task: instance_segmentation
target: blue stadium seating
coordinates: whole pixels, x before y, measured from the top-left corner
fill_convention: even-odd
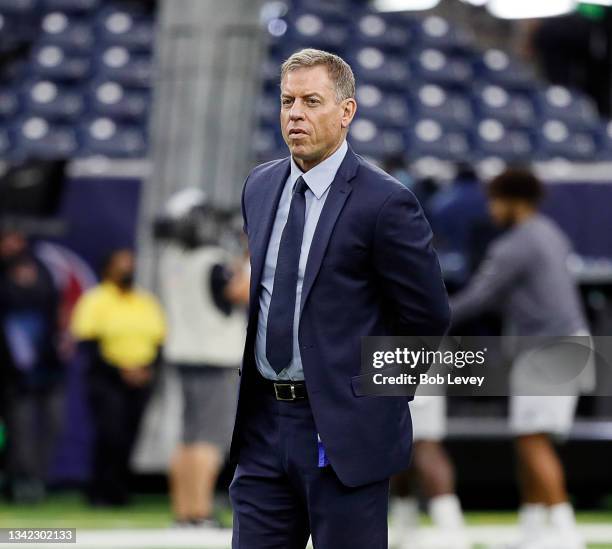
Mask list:
[[[13,90],[9,88],[0,88],[0,120],[9,120],[19,112],[20,104],[18,94]]]
[[[473,115],[471,103],[465,95],[455,92],[450,92],[435,84],[422,84],[410,86],[413,90],[411,95],[413,108],[416,115],[421,118],[429,118],[437,120],[445,127],[453,128],[455,127],[469,129],[473,124]]]
[[[402,57],[386,54],[381,49],[370,47],[363,47],[347,54],[348,60],[351,64],[355,73],[356,78],[360,83],[377,85],[385,91],[406,93],[409,84],[410,72],[409,65]]]
[[[500,50],[490,49],[476,56],[474,62],[475,74],[484,81],[494,83],[512,90],[532,90],[536,85],[536,79],[532,69],[519,63],[508,54]]]
[[[121,46],[129,49],[133,51],[141,51],[150,52],[153,43],[154,27],[153,21],[148,17],[135,13],[130,13],[124,10],[115,8],[105,9],[98,15],[96,23],[97,36],[102,47],[115,46]]]
[[[0,158],[6,157],[10,154],[11,144],[9,133],[6,127],[0,125]]]
[[[579,161],[590,161],[597,157],[598,149],[598,140],[595,132],[575,130],[559,119],[541,120],[541,126],[537,134],[537,156],[544,159],[560,157],[570,160]]]
[[[106,117],[118,120],[145,123],[150,99],[149,94],[147,90],[126,88],[114,81],[105,81],[103,80],[94,82],[91,87],[87,96],[88,100],[88,105],[92,112],[101,117]]]
[[[97,75],[102,78],[115,81],[123,85],[144,88],[150,87],[152,75],[152,64],[150,55],[139,53],[135,53],[122,46],[113,46],[106,49],[98,51],[96,61],[97,71]]]
[[[407,102],[403,95],[395,93],[384,92],[381,88],[370,84],[359,84],[356,90],[356,97],[358,104],[359,116],[371,120],[377,124],[394,128],[404,128],[408,123],[411,117]]]
[[[584,95],[570,90],[560,86],[551,86],[546,89],[539,91],[536,95],[536,101],[541,117],[545,119],[557,119],[563,121],[571,127],[577,129],[596,129],[599,124],[599,118],[594,103]]]
[[[33,15],[36,9],[39,0],[0,0],[0,12],[3,13],[19,15]]]
[[[77,13],[84,13],[91,12],[100,6],[103,0],[39,0],[44,10],[49,11],[57,11]]]
[[[358,112],[348,139],[359,152],[379,161],[399,154],[416,159],[424,156],[450,160],[493,159],[511,162],[561,157],[571,160],[612,159],[612,127],[601,120],[592,101],[579,92],[541,83],[531,68],[499,49],[479,51],[470,32],[440,17],[415,13],[375,13],[366,0],[290,0],[266,5],[262,21],[269,34],[269,51],[260,71],[263,91],[257,106],[259,127],[254,149],[259,160],[287,154],[278,126],[279,106],[279,65],[289,54],[302,47],[317,47],[338,53],[347,59],[356,74]],[[0,0],[0,52],[25,51],[0,65],[0,157],[38,154],[52,158],[62,154],[131,157],[146,155],[146,131],[154,67],[152,59],[155,23],[149,9],[135,2],[95,0]]]
[[[473,38],[470,33],[463,29],[452,25],[446,20],[439,16],[427,16],[417,25],[418,33],[418,40],[423,48],[427,48],[445,50],[449,52],[461,52],[469,49],[473,43]]]
[[[80,156],[94,156],[99,155],[122,158],[141,157],[146,155],[146,138],[144,130],[140,126],[121,125],[109,118],[102,117],[83,122],[79,128],[79,135],[81,143]]]
[[[459,130],[452,130],[444,127],[436,120],[424,118],[413,122],[407,132],[407,156],[413,160],[425,156],[430,156],[441,159],[454,161],[465,160],[469,157],[470,149],[468,137],[466,133]]]
[[[533,146],[531,137],[528,132],[518,129],[514,129],[505,127],[502,121],[490,118],[481,120],[478,124],[474,134],[474,143],[478,152],[478,156],[485,157],[496,157],[501,159],[508,163],[521,163],[529,160]]]
[[[87,18],[76,16],[68,13],[57,11],[46,14],[42,19],[41,24],[41,29],[40,44],[53,44],[65,48],[69,51],[73,52],[78,50],[87,52],[91,49],[94,43],[94,35],[93,28],[90,22]]]
[[[33,116],[39,116],[49,120],[67,123],[74,123],[82,116],[85,107],[83,95],[80,88],[59,85],[47,80],[26,81],[21,90],[24,111]]]
[[[80,82],[89,77],[91,70],[91,61],[89,56],[81,54],[74,54],[69,49],[55,45],[48,44],[33,48],[31,56],[31,71],[39,77],[57,81],[69,81]]]
[[[414,40],[413,35],[414,31],[407,25],[402,23],[402,21],[389,21],[379,15],[366,12],[355,20],[350,32],[351,42],[359,47],[372,47],[377,48],[388,53],[401,55],[406,54],[409,50],[410,45]]]
[[[427,48],[414,52],[412,59],[412,65],[416,77],[420,80],[454,88],[467,89],[472,82],[473,78],[473,70],[469,60],[462,56],[453,54],[449,54],[442,50],[431,48]]]
[[[17,122],[13,129],[14,140],[17,157],[34,157],[44,159],[66,158],[74,155],[78,147],[75,130],[73,126],[53,124],[41,117],[29,117]]]
[[[405,146],[402,131],[388,128],[380,128],[372,121],[365,118],[357,117],[350,126],[349,141],[357,153],[374,158],[383,158],[389,156],[401,155],[405,151]]]
[[[482,118],[491,118],[499,120],[505,126],[509,128],[523,128],[527,129],[535,127],[536,121],[536,115],[532,99],[529,94],[505,89],[497,85],[487,84],[475,88],[473,95],[474,108],[478,116]]]

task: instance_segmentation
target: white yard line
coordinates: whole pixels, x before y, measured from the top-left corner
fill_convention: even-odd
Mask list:
[[[66,549],[73,547],[83,549],[229,549],[231,541],[231,529],[221,530],[200,528],[187,530],[169,529],[113,530],[77,530],[77,544],[0,544],[0,548],[45,548],[59,547]],[[517,527],[510,525],[504,526],[486,525],[488,526],[467,526],[467,533],[471,542],[485,545],[507,543],[517,540]],[[612,525],[600,524],[581,524],[578,528],[588,543],[612,543]],[[423,541],[433,533],[432,527],[425,527],[420,530]]]

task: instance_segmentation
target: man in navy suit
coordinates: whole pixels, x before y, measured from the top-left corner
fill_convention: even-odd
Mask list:
[[[292,156],[258,166],[251,172],[243,189],[242,206],[251,259],[250,311],[231,457],[238,464],[230,490],[234,512],[233,549],[303,549],[311,533],[315,549],[386,549],[389,477],[408,466],[413,435],[407,396],[384,397],[367,395],[359,371],[362,336],[415,335],[442,335],[449,325],[449,306],[428,224],[414,195],[389,175],[353,153],[345,139],[356,110],[354,75],[349,65],[338,56],[308,48],[292,55],[281,67],[281,130]]]

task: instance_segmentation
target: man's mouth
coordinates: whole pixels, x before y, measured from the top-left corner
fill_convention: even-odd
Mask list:
[[[307,135],[307,132],[301,129],[290,129],[288,134],[290,137],[294,137],[303,136]]]

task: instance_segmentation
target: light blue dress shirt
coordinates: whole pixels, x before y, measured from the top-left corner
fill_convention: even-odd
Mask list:
[[[258,370],[266,378],[272,380],[304,380],[298,337],[300,305],[304,274],[309,252],[316,227],[332,183],[348,149],[346,140],[330,157],[304,174],[291,157],[291,170],[282,192],[267,250],[261,281],[257,335],[255,345],[255,357]],[[304,231],[300,255],[293,329],[293,357],[289,365],[278,374],[271,367],[266,357],[266,341],[267,321],[273,288],[274,276],[282,232],[287,221],[294,185],[301,175],[309,187],[305,194],[306,203]]]

